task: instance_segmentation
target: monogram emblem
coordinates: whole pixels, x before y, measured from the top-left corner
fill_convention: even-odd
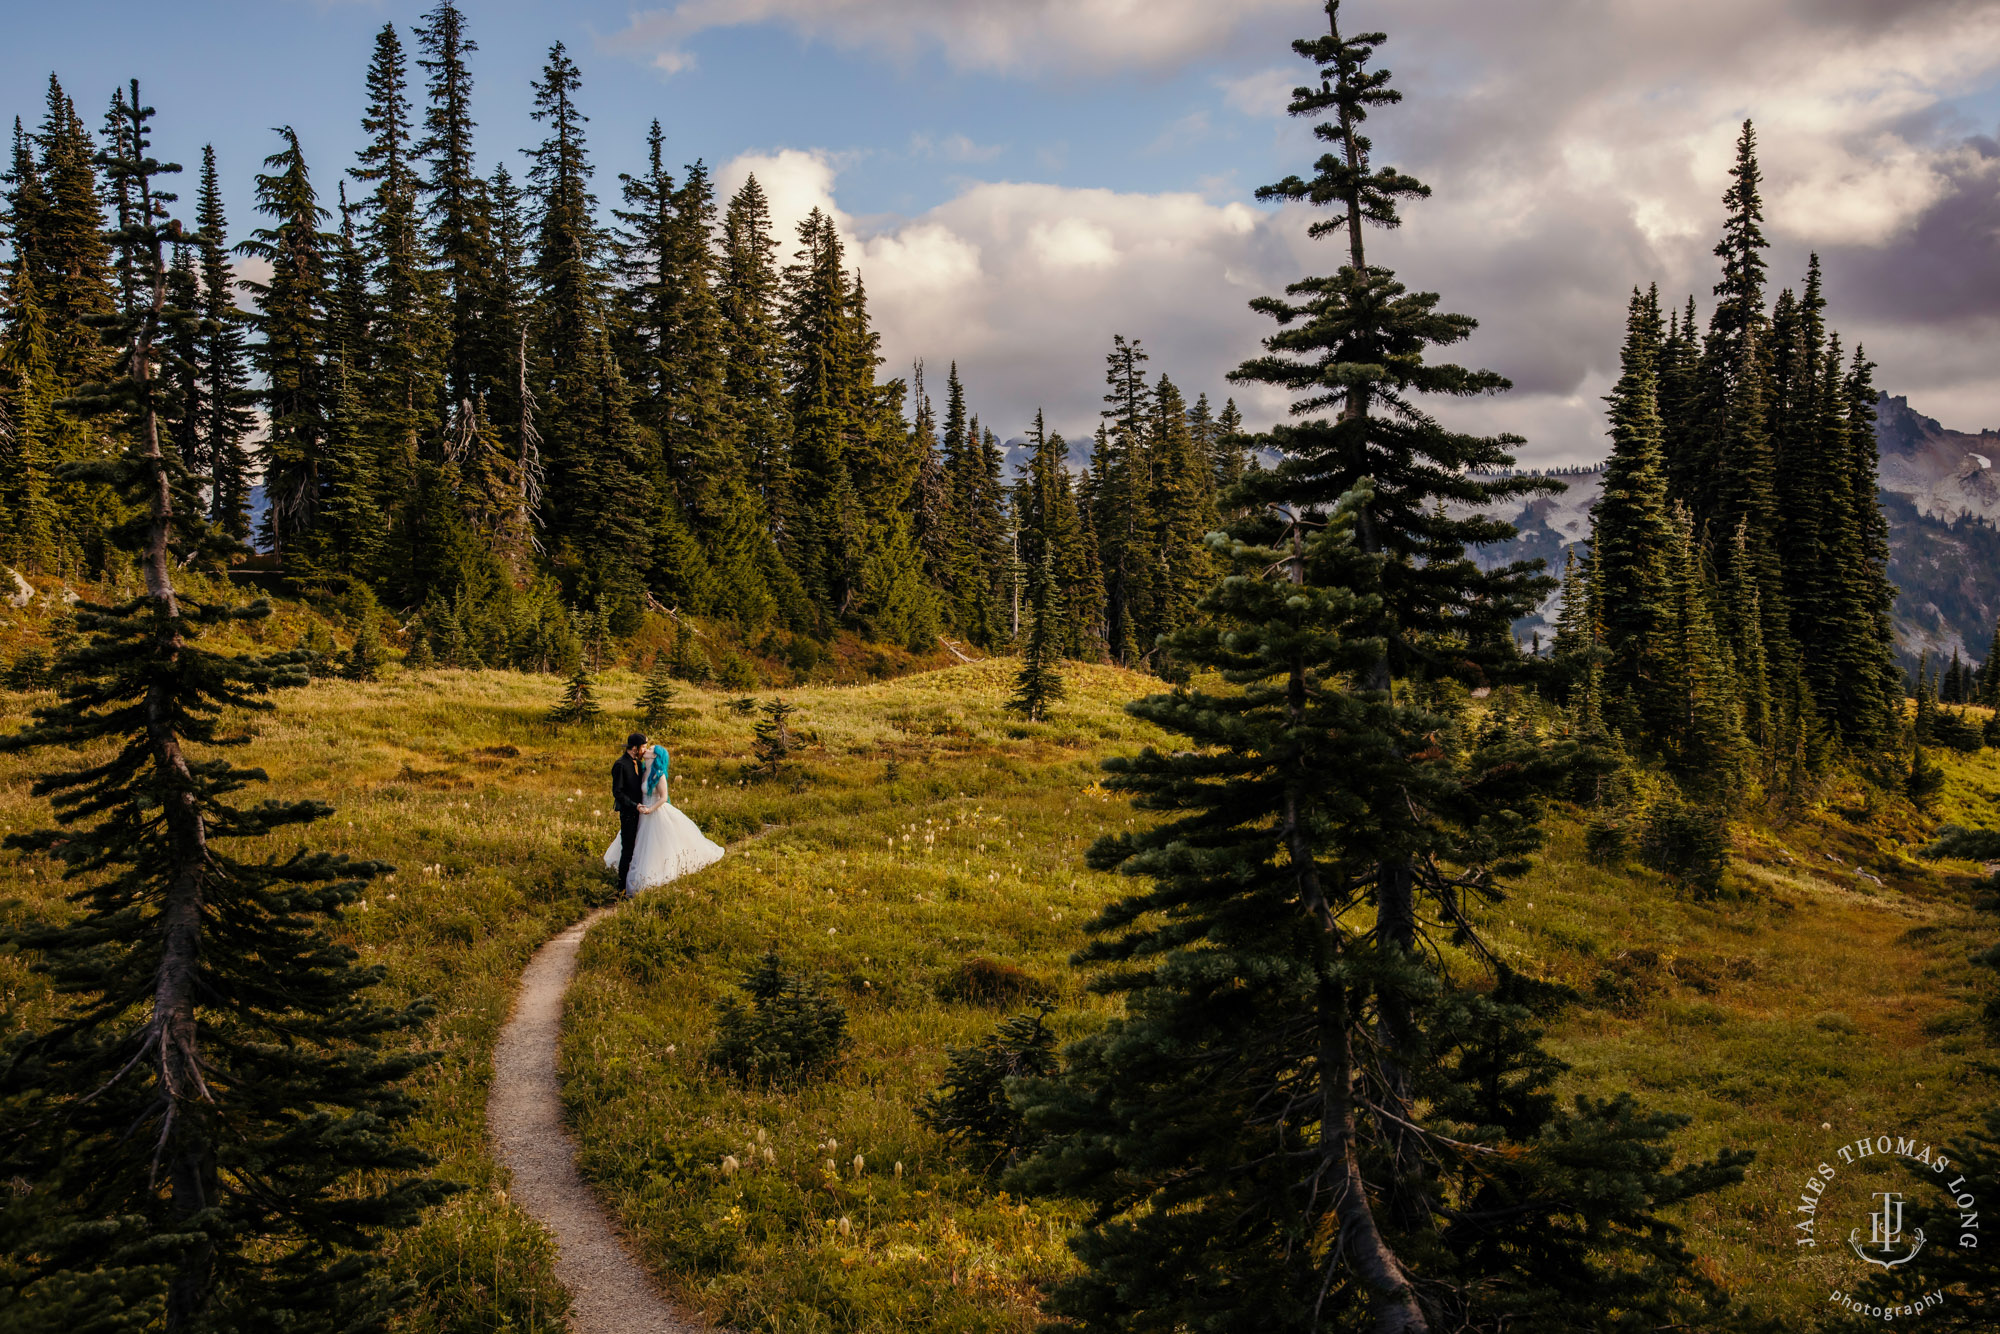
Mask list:
[[[1914,1229],[1907,1252],[1899,1256],[1894,1253],[1902,1238],[1904,1195],[1894,1191],[1873,1192],[1873,1197],[1881,1203],[1880,1209],[1868,1215],[1871,1223],[1871,1235],[1867,1246],[1875,1251],[1874,1255],[1865,1249],[1859,1239],[1860,1228],[1851,1229],[1849,1241],[1851,1248],[1857,1256],[1867,1263],[1887,1270],[1908,1263],[1924,1246],[1925,1238],[1922,1228]]]

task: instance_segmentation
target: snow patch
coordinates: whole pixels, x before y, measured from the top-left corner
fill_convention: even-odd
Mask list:
[[[1982,469],[1991,469],[1992,465],[1991,459],[1987,456],[1976,453],[1971,453],[1967,456],[1977,461],[1977,462]]]

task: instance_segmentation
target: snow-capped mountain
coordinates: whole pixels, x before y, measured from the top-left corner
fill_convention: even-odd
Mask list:
[[[1899,656],[1912,666],[1922,652],[1947,659],[1954,651],[1975,662],[1985,658],[2000,609],[2000,449],[2000,431],[1986,430],[1976,435],[1950,430],[1910,408],[1906,397],[1883,394],[1878,403],[1879,495],[1890,524],[1891,578],[1900,592],[1894,611]],[[1561,495],[1537,497],[1495,513],[1521,530],[1518,539],[1474,553],[1483,565],[1539,556],[1558,574],[1567,549],[1587,543],[1590,513],[1602,492],[1602,468],[1553,474],[1568,487]],[[1551,635],[1557,604],[1554,597],[1516,627],[1520,639]]]

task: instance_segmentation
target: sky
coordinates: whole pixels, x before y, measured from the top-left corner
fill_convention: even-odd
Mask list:
[[[1134,337],[1189,396],[1236,397],[1253,427],[1282,418],[1285,400],[1224,378],[1270,328],[1246,303],[1341,262],[1334,241],[1306,239],[1311,210],[1257,203],[1256,186],[1309,168],[1318,150],[1307,125],[1284,116],[1288,90],[1311,69],[1288,45],[1325,27],[1318,0],[664,0],[655,7],[593,0],[466,0],[482,163],[511,162],[538,139],[528,84],[558,40],[578,63],[599,197],[614,204],[619,172],[639,169],[648,123],[660,119],[673,164],[705,159],[725,193],[756,173],[783,229],[815,204],[834,213],[865,281],[892,374],[923,358],[934,391],[955,360],[974,410],[1005,437],[1020,433],[1038,406],[1073,440],[1094,429],[1111,335]],[[1813,251],[1826,264],[1830,319],[1849,347],[1863,341],[1882,387],[1957,430],[2000,424],[2000,0],[1345,0],[1342,27],[1388,32],[1380,57],[1406,98],[1371,121],[1377,155],[1433,187],[1399,231],[1371,239],[1371,258],[1481,323],[1456,358],[1509,376],[1511,393],[1438,406],[1436,415],[1462,430],[1518,432],[1524,464],[1561,465],[1598,460],[1626,301],[1633,286],[1657,281],[1667,302],[1710,298],[1723,192],[1740,122],[1757,123],[1774,287],[1798,282]],[[170,8],[121,0],[7,1],[0,110],[37,123],[51,71],[93,123],[117,83],[135,76],[158,113],[160,155],[198,164],[202,143],[215,144],[237,234],[252,226],[252,175],[291,124],[328,199],[359,144],[364,71],[377,29],[391,22],[405,35],[434,0],[188,0]]]

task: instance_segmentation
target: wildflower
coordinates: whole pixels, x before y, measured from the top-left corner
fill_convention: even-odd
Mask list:
[[[721,1169],[725,1175],[732,1174],[741,1168],[741,1164],[735,1156],[731,1155],[723,1157],[721,1164]]]
[[[834,1159],[828,1158],[825,1162],[825,1169],[828,1175],[837,1175],[837,1165]]]
[[[865,1169],[865,1160],[863,1155],[858,1154],[853,1157],[852,1166],[853,1174],[858,1177],[864,1173]]]
[[[843,1237],[851,1235],[852,1231],[852,1227],[851,1220],[846,1216],[842,1216],[838,1221],[837,1226],[837,1230]]]
[[[901,1161],[896,1161],[893,1166],[893,1174],[899,1181],[903,1175],[903,1165]]]

